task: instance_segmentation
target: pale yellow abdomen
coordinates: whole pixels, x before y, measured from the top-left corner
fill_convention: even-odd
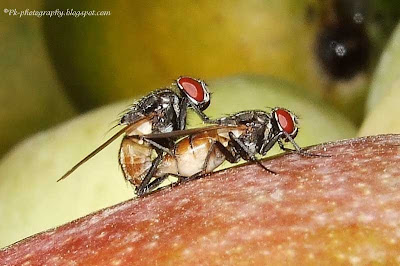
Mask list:
[[[177,143],[174,152],[174,156],[166,155],[158,168],[156,175],[161,176],[167,174],[175,174],[187,177],[189,177],[204,170],[205,174],[211,172],[225,161],[225,157],[216,147],[213,143],[218,140],[225,146],[227,142],[226,138],[222,140],[216,132],[205,132],[193,136],[192,138],[186,137]]]

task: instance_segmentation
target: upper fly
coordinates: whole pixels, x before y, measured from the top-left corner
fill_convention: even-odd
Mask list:
[[[186,126],[187,109],[192,108],[204,122],[210,119],[202,112],[210,105],[210,94],[207,85],[201,80],[188,77],[181,77],[176,80],[174,84],[176,88],[168,88],[156,90],[145,96],[131,106],[121,117],[119,121],[119,125],[124,126],[122,129],[80,161],[61,177],[58,181],[66,178],[80,166],[98,153],[120,136],[125,134],[121,146],[122,151],[126,139],[131,135],[141,136],[151,134],[169,133],[178,130],[184,130]],[[175,137],[171,137],[154,140],[143,138],[130,141],[135,143],[135,148],[145,147],[150,144],[155,151],[158,157],[162,157],[165,153],[170,153],[169,149],[174,146]],[[144,176],[138,177],[138,180],[132,180],[126,176],[126,171],[121,163],[121,166],[125,177],[135,188],[139,195],[150,180],[143,180]]]

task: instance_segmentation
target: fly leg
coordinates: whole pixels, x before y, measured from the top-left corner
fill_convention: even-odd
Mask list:
[[[297,144],[291,136],[285,132],[282,133],[285,135],[285,136],[291,143],[295,149],[286,148],[282,142],[282,141],[280,138],[278,141],[279,146],[282,150],[287,151],[296,152],[303,156],[310,157],[331,157],[330,155],[326,155],[320,154],[311,153],[303,149],[299,146]]]
[[[167,173],[167,174],[157,178],[148,184],[148,189],[140,196],[145,196],[167,188],[171,188],[176,186],[182,182],[186,177],[178,174]],[[174,176],[178,178],[178,181],[162,187],[158,188],[157,187],[165,180],[170,176]]]
[[[279,139],[280,138],[282,133],[277,133],[279,134],[273,135],[275,136],[269,135],[268,140],[264,143],[263,144],[261,148],[260,154],[265,155],[275,144]]]
[[[203,170],[191,176],[180,181],[180,183],[187,182],[193,180],[198,179],[202,177],[206,174],[206,169],[207,169],[211,154],[215,149],[217,149],[225,156],[225,160],[226,160],[231,163],[235,163],[239,161],[241,157],[240,158],[240,154],[232,150],[230,150],[226,147],[220,142],[218,141],[214,141],[208,153],[203,165]]]
[[[189,103],[188,99],[185,96],[180,103],[179,109],[180,108],[179,112],[179,116],[177,120],[178,124],[177,127],[179,130],[183,130],[185,128],[186,124],[187,111],[187,107]],[[194,108],[195,110],[197,109],[195,108]]]
[[[189,177],[176,174],[166,174],[161,177],[156,179],[149,184],[148,187],[149,188],[142,196],[146,195],[151,194],[160,190],[163,190],[167,188],[171,188],[190,181],[198,179],[206,175],[206,170],[208,166],[212,152],[213,152],[217,149],[224,155],[226,160],[232,163],[238,162],[240,158],[239,154],[226,148],[222,143],[218,141],[214,141],[211,145],[206,157],[201,171]],[[178,181],[162,187],[155,189],[158,186],[170,175],[177,177]]]
[[[250,152],[244,143],[231,132],[229,132],[229,136],[233,144],[237,151],[239,151],[242,158],[249,161],[257,163],[258,165],[268,172],[274,174],[276,174],[277,173],[267,168]]]
[[[201,111],[199,110],[196,109],[198,108],[194,108],[194,109],[196,112],[200,117],[204,123],[213,123],[214,120],[212,120],[206,115]]]
[[[179,185],[179,184],[188,182],[193,180],[198,179],[206,175],[208,173],[206,172],[212,153],[217,149],[225,156],[225,160],[226,160],[231,163],[234,163],[239,161],[240,157],[240,155],[230,151],[220,142],[218,141],[213,141],[209,150],[206,157],[202,167],[202,170],[196,173],[189,177],[185,177],[179,178],[179,180],[173,184],[170,185],[174,186]]]
[[[155,175],[154,174],[164,155],[162,151],[160,150],[156,150],[157,154],[157,157],[154,159],[150,168],[147,172],[143,180],[139,186],[139,187],[136,188],[136,193],[138,197],[140,197],[147,193],[150,189],[151,188],[149,188],[152,182],[150,182],[151,178]]]
[[[208,164],[210,160],[210,158],[213,152],[215,152],[215,149],[219,149],[225,156],[225,151],[221,150],[221,147],[226,150],[226,148],[218,141],[213,141],[211,144],[210,148],[208,151],[202,167],[202,170],[197,173],[196,173],[191,176],[178,181],[180,183],[182,183],[197,179],[198,179],[204,176],[207,172]],[[231,153],[230,154],[228,150],[229,155],[227,156],[232,156]]]
[[[185,129],[186,124],[187,110],[186,106],[187,108],[188,105],[192,107],[193,109],[199,116],[204,123],[212,123],[212,120],[206,115],[196,106],[190,102],[189,101],[187,98],[183,98],[183,99],[180,104],[180,108],[178,124],[178,128],[181,130]]]
[[[134,138],[140,140],[142,140],[148,143],[154,147],[160,150],[161,150],[166,153],[171,154],[169,155],[173,156],[172,152],[166,147],[148,138],[142,136],[138,136],[134,135],[135,136],[125,136],[128,138]]]

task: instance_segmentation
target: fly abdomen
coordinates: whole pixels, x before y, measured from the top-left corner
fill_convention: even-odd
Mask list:
[[[141,184],[143,179],[150,168],[152,164],[152,155],[153,149],[148,143],[134,138],[124,137],[122,141],[119,153],[119,159],[122,171],[126,180],[136,187],[137,187]]]
[[[187,177],[197,174],[201,172],[206,173],[211,172],[225,161],[225,157],[218,149],[214,143],[217,141],[228,143],[224,139],[220,138],[216,131],[211,132],[206,132],[187,137],[176,143],[174,155],[166,155],[159,166],[156,175],[161,176],[165,174],[175,174]]]

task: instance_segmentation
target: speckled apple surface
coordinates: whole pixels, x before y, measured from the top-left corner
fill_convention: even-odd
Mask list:
[[[22,143],[5,156],[0,163],[0,216],[2,220],[0,224],[0,247],[10,244],[35,233],[57,226],[95,211],[134,197],[133,190],[125,181],[118,165],[118,152],[120,141],[116,141],[95,157],[83,165],[67,179],[56,184],[56,180],[81,159],[111,136],[114,131],[107,132],[115,123],[118,114],[129,106],[133,101],[126,101],[90,112],[60,126],[41,133]],[[300,131],[296,139],[299,145],[303,146],[355,136],[356,132],[354,127],[349,121],[327,105],[293,93],[292,84],[271,78],[242,76],[226,78],[210,82],[209,87],[212,93],[211,106],[205,111],[212,118],[247,109],[255,109],[270,110],[266,107],[280,106],[288,108],[300,116]],[[196,127],[200,121],[195,119],[195,115],[191,112],[189,119],[190,127]],[[278,148],[274,148],[268,155],[280,152]]]
[[[277,175],[269,174],[256,165],[246,165],[222,171],[202,179],[189,182],[173,188],[157,192],[144,198],[131,200],[103,210],[62,226],[34,236],[0,251],[0,264],[15,265],[194,265],[202,264],[215,265],[314,264],[324,265],[353,264],[379,264],[392,265],[400,263],[400,135],[382,135],[329,143],[311,148],[312,152],[327,155],[331,157],[302,157],[297,154],[286,154],[264,162],[265,166],[276,171]]]

